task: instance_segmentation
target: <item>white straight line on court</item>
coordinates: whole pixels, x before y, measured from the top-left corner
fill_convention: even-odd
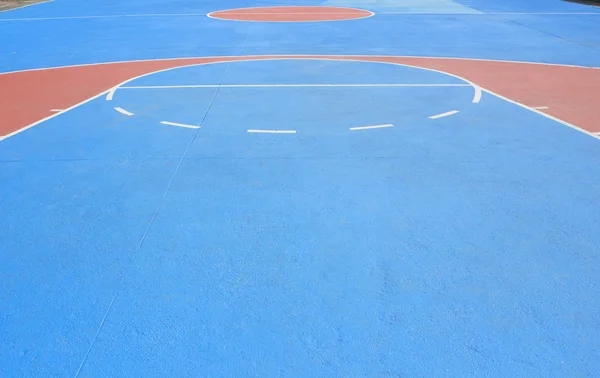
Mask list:
[[[531,107],[534,109],[541,110],[548,109],[548,107],[546,106],[538,106],[536,107]]]
[[[453,115],[459,113],[459,111],[457,110],[453,110],[447,112],[432,116],[428,117],[431,119],[436,119]]]
[[[376,129],[380,128],[384,128],[393,127],[393,124],[382,124],[380,125],[365,126],[357,127],[353,127],[349,129],[353,131],[359,130]]]
[[[165,89],[188,88],[255,88],[267,88],[290,87],[468,87],[472,85],[468,84],[437,84],[433,83],[427,84],[414,84],[392,83],[390,84],[226,84],[222,85],[216,84],[181,85],[163,86],[127,86],[119,87],[119,89]]]
[[[200,126],[184,124],[172,122],[165,121],[161,121],[160,123],[165,125],[181,127],[186,128],[195,129],[199,129],[200,127]]]
[[[254,129],[250,129],[246,131],[249,133],[266,133],[285,134],[295,134],[296,132],[296,130],[262,130]]]
[[[52,109],[49,111],[54,112],[61,112],[65,110],[63,109]]]
[[[123,109],[119,107],[115,107],[114,109],[119,112],[125,115],[129,116],[133,116],[135,114],[130,112],[129,112],[124,109]]]

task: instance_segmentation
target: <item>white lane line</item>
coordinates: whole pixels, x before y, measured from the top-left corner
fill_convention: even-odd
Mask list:
[[[211,84],[185,85],[159,86],[125,86],[119,87],[119,89],[163,89],[186,88],[266,88],[291,87],[468,87],[472,85],[468,84],[406,84],[398,83],[396,84],[223,84],[225,85]],[[110,91],[116,90],[116,88]]]
[[[111,101],[113,98],[115,91],[120,87],[116,86],[111,89],[110,90],[107,94],[106,99],[107,101]]]
[[[532,107],[532,109],[542,110],[547,109],[549,108],[546,106],[538,106],[536,107]]]
[[[393,127],[393,124],[383,124],[379,125],[365,126],[357,127],[353,127],[349,129],[353,131],[360,130],[375,129],[382,128]]]
[[[129,112],[119,107],[115,107],[114,109],[119,112],[125,115],[129,116],[133,116],[135,114],[130,112]]]
[[[295,134],[296,132],[296,130],[264,130],[250,129],[246,131],[249,133],[267,133],[286,134]]]
[[[478,85],[473,85],[473,86],[475,90],[474,99],[473,97],[472,103],[479,103],[482,97],[482,91],[481,87],[477,86]]]
[[[200,127],[200,126],[185,124],[178,123],[165,121],[161,121],[160,123],[165,125],[181,127],[186,128],[195,129],[199,129]]]
[[[436,119],[453,115],[459,113],[459,111],[457,110],[452,110],[454,111],[450,111],[436,115],[428,117],[430,118],[428,119]]]
[[[63,109],[52,109],[49,111],[54,112],[61,112],[65,110]]]

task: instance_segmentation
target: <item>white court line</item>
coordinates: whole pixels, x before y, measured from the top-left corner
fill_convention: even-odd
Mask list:
[[[538,106],[536,107],[532,107],[532,109],[542,110],[547,109],[549,108],[546,106]]]
[[[477,86],[478,85],[473,84],[474,90],[475,88],[475,93],[473,98],[472,103],[479,103],[482,97],[482,91],[481,87]]]
[[[125,115],[129,116],[133,116],[135,114],[130,112],[129,112],[124,109],[119,107],[115,107],[114,109],[119,112]]]
[[[172,122],[165,121],[161,121],[160,123],[166,125],[181,127],[186,128],[195,129],[199,129],[200,127],[200,126],[184,124]]]
[[[113,98],[115,91],[119,88],[117,87],[113,87],[107,94],[106,99],[107,101],[111,101]]]
[[[65,110],[63,109],[52,109],[49,111],[54,112],[61,112]]]
[[[335,55],[323,56],[291,55],[278,56],[264,55],[257,55],[253,56],[247,56],[247,59],[240,59],[240,56],[223,56],[217,58],[224,59],[237,59],[230,61],[220,61],[185,64],[180,66],[159,70],[134,77],[126,80],[114,87],[118,88],[125,84],[145,76],[180,68],[213,64],[231,63],[252,61],[295,60],[293,59],[306,60],[342,61],[359,62],[367,62],[409,67],[427,71],[435,72],[460,79],[473,86],[478,87],[474,83],[460,76],[439,70],[421,67],[405,63],[397,63],[393,62],[365,60],[364,57],[373,58],[390,58],[394,56],[380,56],[376,55],[358,56]],[[581,132],[600,140],[600,136],[592,133],[575,125],[507,98],[485,88],[480,89],[496,97],[531,111],[549,119]],[[593,69],[600,69],[600,67],[593,67],[548,63],[469,58],[445,57],[410,56],[402,56],[406,58],[441,59],[497,62],[527,64]],[[46,70],[60,70],[61,68],[91,66],[119,63],[159,61],[189,59],[191,58],[165,58],[163,59],[104,62],[100,63],[82,64],[58,67],[37,68],[5,72],[0,72],[0,75],[22,72]],[[0,141],[20,133],[44,122],[48,120],[87,103],[108,93],[109,89],[72,106],[68,108],[63,112],[55,114],[32,123],[22,128],[0,137]],[[259,59],[266,56],[267,58]]]
[[[221,85],[217,84],[180,85],[164,86],[129,86],[117,87],[120,89],[163,89],[186,88],[261,88],[296,87],[470,87],[470,84],[403,84],[397,83],[399,84],[225,84]],[[117,89],[115,87],[112,92]]]
[[[428,117],[430,118],[428,119],[436,119],[453,115],[459,113],[459,111],[457,110],[452,110],[454,111],[450,111],[436,115]]]
[[[246,131],[249,133],[267,133],[286,134],[295,134],[296,132],[296,130],[264,130],[250,129]]]
[[[353,131],[360,130],[375,129],[382,128],[393,127],[393,124],[384,124],[380,125],[365,126],[357,127],[353,127],[349,129]]]

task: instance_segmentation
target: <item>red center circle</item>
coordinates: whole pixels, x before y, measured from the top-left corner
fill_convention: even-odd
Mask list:
[[[323,6],[278,6],[274,7],[267,7],[245,8],[225,10],[209,13],[208,17],[227,20],[265,22],[310,22],[331,21],[350,20],[364,18],[372,16],[373,12],[365,10],[353,8],[331,7]]]

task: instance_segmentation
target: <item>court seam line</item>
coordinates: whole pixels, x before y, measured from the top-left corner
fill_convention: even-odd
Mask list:
[[[144,241],[150,229],[154,223],[158,214],[164,203],[167,195],[171,187],[189,150],[199,133],[199,129],[195,129],[194,133],[182,155],[162,197],[155,211],[138,244],[137,251],[141,250]],[[89,345],[88,352],[84,357],[81,363],[81,366],[75,376],[77,378],[89,355],[89,353],[94,345],[96,340],[104,325],[106,317],[107,317],[111,310],[114,302],[121,290],[125,273],[125,268],[124,266],[122,276],[116,288],[115,294],[106,311],[103,320],[99,326],[95,337]],[[217,88],[206,110],[205,114],[200,123],[200,127],[204,122],[219,92],[219,88]],[[230,68],[226,67],[222,80],[224,80]],[[239,47],[241,48],[247,37],[247,31]],[[130,257],[131,253],[126,256]],[[134,256],[132,256],[132,262]]]
[[[284,55],[268,55],[263,54],[259,55],[245,55],[235,56],[231,55],[219,56],[208,56],[200,57],[196,56],[188,57],[163,58],[151,59],[139,59],[119,61],[114,61],[91,63],[87,63],[59,66],[26,69],[0,72],[0,75],[4,75],[17,73],[48,70],[58,70],[66,68],[70,68],[101,65],[163,61],[171,61],[197,59],[223,59],[256,58],[247,60],[271,60],[265,57],[277,57],[277,59],[309,59],[317,55],[300,54]],[[327,57],[336,57],[340,58],[344,57],[353,58],[367,57],[372,58],[383,58],[381,59],[393,58],[442,59],[461,60],[484,61],[489,62],[508,63],[527,64],[553,66],[577,68],[590,69],[600,69],[600,66],[586,66],[567,64],[538,62],[476,58],[433,56],[425,56],[405,55],[401,56],[387,55],[343,55],[337,54],[335,55],[327,55]],[[207,62],[205,63],[195,63],[198,64],[206,64],[214,62]],[[366,62],[372,62],[374,61],[360,60]]]
[[[502,15],[494,16],[494,18],[510,23],[526,29],[535,31],[544,35],[553,37],[568,43],[571,43],[583,47],[591,49],[598,52],[599,49],[593,46],[591,46],[572,40],[566,38],[553,33],[535,28],[524,24],[515,20],[510,19],[502,17]]]
[[[90,352],[104,324],[117,296],[115,293],[109,305],[108,309],[105,313],[101,321],[101,323],[96,332],[87,350],[85,355],[78,368],[75,374],[75,378],[78,377]],[[119,287],[122,282],[123,278],[123,274],[119,281]]]

